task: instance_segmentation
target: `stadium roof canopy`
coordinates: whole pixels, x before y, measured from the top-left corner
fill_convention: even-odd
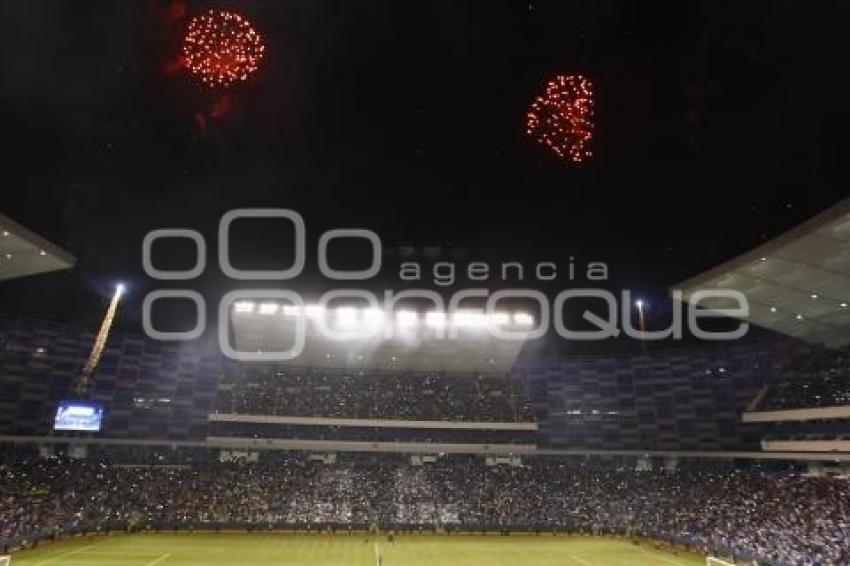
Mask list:
[[[4,280],[31,275],[66,269],[72,267],[76,261],[74,257],[37,234],[4,215],[0,213],[0,280]]]
[[[847,199],[780,236],[746,253],[679,284],[674,288],[683,290],[683,299],[687,302],[694,292],[701,289],[727,289],[741,291],[749,301],[749,322],[762,327],[809,342],[821,343],[835,347],[850,343],[850,224],[850,199]],[[700,305],[710,309],[730,308],[735,305],[720,300],[701,300]]]

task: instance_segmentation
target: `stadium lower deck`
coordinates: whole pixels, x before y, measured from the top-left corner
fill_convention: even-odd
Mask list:
[[[593,566],[687,566],[705,564],[702,556],[663,546],[614,538],[517,535],[505,536],[458,535],[450,536],[428,535],[398,536],[393,538],[369,536],[362,533],[340,535],[193,533],[189,534],[151,534],[81,537],[14,555],[14,566],[40,566],[48,564],[58,566],[230,566],[236,564],[263,566],[309,565],[318,566],[376,566],[444,566],[462,564],[484,564],[495,566],[513,566],[518,564]]]
[[[215,564],[210,560],[180,562],[169,557],[184,554],[194,559],[217,548],[223,563],[263,564],[263,558],[247,562],[237,558],[267,552],[271,564],[288,563],[304,544],[327,560],[292,563],[359,563],[364,546],[345,547],[355,541],[372,540],[364,533],[380,533],[379,547],[391,532],[402,537],[386,546],[387,564],[517,564],[511,554],[523,555],[523,564],[543,565],[557,563],[604,564],[618,563],[594,557],[594,551],[580,552],[572,534],[622,538],[611,546],[616,557],[632,547],[626,541],[660,541],[694,553],[733,556],[775,566],[791,564],[843,565],[850,562],[850,481],[834,477],[807,477],[793,466],[709,461],[682,461],[674,469],[637,469],[634,459],[533,457],[496,462],[479,456],[441,456],[422,464],[400,454],[354,454],[323,461],[304,454],[271,451],[258,462],[220,462],[213,451],[201,462],[173,450],[169,455],[151,454],[148,462],[109,462],[102,453],[80,461],[62,457],[40,458],[30,453],[7,454],[7,462],[0,465],[0,544],[6,553],[74,535],[77,546],[48,551],[32,564],[78,564],[72,560],[96,550],[104,553],[101,564],[137,562],[109,562],[108,552],[138,554],[141,565],[168,564]],[[275,536],[253,539],[251,534],[210,539],[196,555],[191,549],[194,541],[232,531],[255,534],[299,530],[304,538]],[[80,535],[130,532],[139,536],[111,538],[95,536],[90,544],[79,545]],[[352,557],[338,562],[332,558],[337,552]],[[446,551],[427,541],[447,541]],[[486,558],[487,553],[498,555],[505,563]],[[157,540],[176,542],[175,551]],[[171,532],[171,539],[150,535]],[[635,564],[633,551],[624,563]],[[596,550],[604,557],[606,544]]]
[[[540,360],[520,364],[508,373],[462,373],[231,364],[193,349],[130,338],[113,340],[88,398],[108,410],[98,433],[52,431],[57,409],[88,339],[67,327],[18,323],[0,326],[0,529],[0,554],[14,552],[15,565],[84,564],[376,564],[528,564],[687,564],[692,556],[719,555],[771,565],[850,565],[850,459],[838,451],[758,453],[759,442],[777,435],[805,444],[807,435],[830,433],[836,443],[844,442],[850,420],[812,416],[811,422],[750,424],[741,417],[788,409],[842,411],[850,388],[847,352],[793,347],[775,340],[631,356],[565,359],[550,366]],[[648,541],[663,541],[679,550],[654,550]]]

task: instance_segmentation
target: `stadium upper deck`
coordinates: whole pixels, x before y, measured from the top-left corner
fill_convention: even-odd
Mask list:
[[[579,448],[716,450],[754,448],[759,438],[757,427],[741,426],[739,416],[758,390],[778,373],[792,348],[786,340],[759,340],[728,346],[703,346],[649,354],[535,360],[524,357],[507,375],[489,377],[472,374],[373,373],[323,368],[310,370],[288,385],[250,378],[250,374],[268,377],[280,371],[269,365],[247,365],[225,359],[212,344],[179,345],[156,342],[139,337],[114,335],[106,349],[90,395],[107,406],[108,414],[102,437],[159,440],[202,440],[210,435],[210,416],[223,410],[284,416],[299,416],[448,421],[503,421],[518,427],[533,415],[537,430],[534,440],[539,446]],[[67,326],[10,319],[0,326],[0,409],[0,433],[38,436],[49,434],[57,402],[66,396],[84,360],[93,335]],[[286,401],[286,387],[305,387],[299,393],[317,396]],[[247,410],[249,398],[262,403],[261,408]],[[446,403],[433,405],[435,395]],[[437,388],[420,387],[426,380]],[[245,396],[234,399],[234,390]]]

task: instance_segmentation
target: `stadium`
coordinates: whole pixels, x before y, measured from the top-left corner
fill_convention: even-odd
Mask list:
[[[760,66],[812,60],[818,44],[787,53],[785,28],[828,23],[785,5],[768,24],[759,10],[741,8],[741,28],[728,23],[717,5],[642,7],[607,2],[579,7],[565,3],[361,5],[250,2],[234,6],[176,1],[128,4],[97,2],[52,15],[40,3],[10,3],[6,42],[28,65],[3,62],[9,129],[18,138],[6,174],[17,183],[0,206],[0,566],[449,565],[847,565],[850,558],[850,200],[841,184],[841,101],[804,102],[824,85],[777,80]],[[716,71],[705,56],[747,60],[746,72]],[[778,141],[785,129],[806,129],[809,120],[820,133]],[[644,194],[621,199],[622,183],[633,179]],[[648,132],[644,149],[636,149],[634,127]],[[741,99],[771,85],[781,94]],[[839,65],[849,50],[835,47],[830,64]],[[519,137],[501,114],[519,115]],[[686,94],[668,111],[668,91]]]

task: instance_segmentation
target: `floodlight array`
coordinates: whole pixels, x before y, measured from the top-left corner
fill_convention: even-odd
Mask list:
[[[502,311],[490,312],[474,309],[461,309],[449,312],[438,310],[431,310],[423,312],[407,309],[392,311],[371,307],[338,306],[329,308],[318,305],[298,305],[243,300],[233,303],[233,313],[263,317],[281,316],[292,318],[301,316],[310,319],[324,317],[325,320],[343,328],[374,327],[392,323],[401,328],[426,327],[436,329],[450,327],[473,329],[500,326],[532,327],[535,323],[534,316],[524,311],[508,312]]]

